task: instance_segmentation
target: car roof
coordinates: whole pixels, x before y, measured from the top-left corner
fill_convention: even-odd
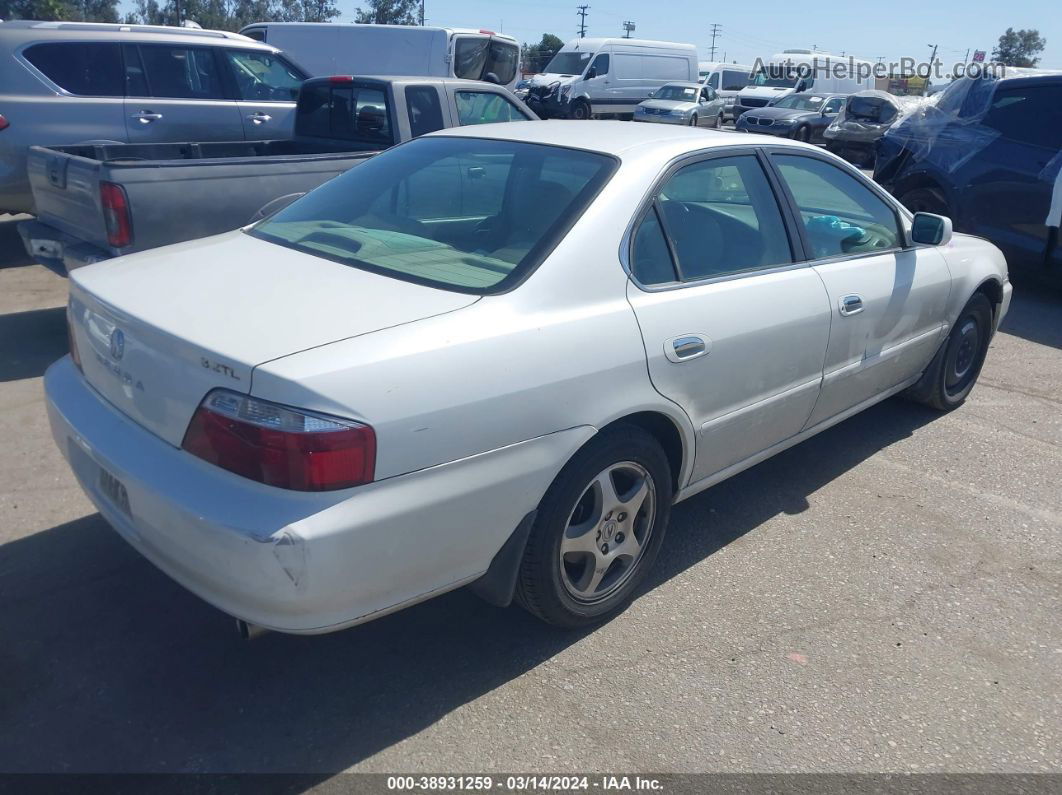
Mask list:
[[[172,43],[177,40],[192,42],[198,45],[237,46],[243,48],[277,52],[276,48],[236,33],[225,31],[169,26],[113,23],[98,23],[22,20],[0,21],[0,40],[16,43],[54,41],[99,41],[113,38],[118,41],[155,42]]]
[[[512,99],[516,99],[505,86],[480,80],[467,79],[451,77],[439,77],[420,75],[392,75],[360,74],[356,75],[339,74],[335,75],[321,75],[308,78],[305,82],[321,83],[331,81],[333,77],[341,78],[352,77],[354,81],[382,81],[397,85],[418,84],[444,85],[448,87],[492,91],[505,94]]]
[[[429,136],[457,137],[477,137],[518,142],[535,143],[587,150],[617,156],[637,151],[644,152],[658,150],[663,153],[689,151],[711,148],[732,148],[769,145],[774,146],[788,146],[819,151],[818,147],[773,137],[767,142],[762,135],[706,130],[684,126],[604,120],[581,121],[550,120],[525,123],[513,122],[457,127],[430,133]]]

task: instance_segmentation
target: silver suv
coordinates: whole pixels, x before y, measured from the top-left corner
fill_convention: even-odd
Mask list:
[[[290,137],[298,86],[308,74],[275,49],[235,33],[157,26],[55,22],[0,21],[0,211],[33,212],[33,201],[26,175],[26,151],[29,146],[105,142],[150,143],[188,141],[263,140]]]

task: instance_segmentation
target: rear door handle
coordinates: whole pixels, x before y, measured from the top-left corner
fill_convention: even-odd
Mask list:
[[[148,124],[154,121],[160,120],[163,118],[162,114],[149,111],[150,110],[143,110],[132,115],[132,118],[139,120],[143,124]]]
[[[853,293],[842,297],[839,302],[839,311],[842,316],[850,316],[863,311],[864,307],[862,297]]]
[[[246,117],[255,124],[259,125],[270,121],[272,117],[268,114],[259,112],[254,112]]]
[[[669,361],[680,363],[692,360],[707,354],[710,350],[710,344],[706,337],[699,334],[686,334],[667,340],[664,345],[664,352]]]

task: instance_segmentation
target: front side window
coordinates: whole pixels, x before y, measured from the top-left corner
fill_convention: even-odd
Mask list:
[[[595,57],[588,72],[592,69],[595,77],[601,77],[607,75],[609,70],[609,54],[602,53]]]
[[[614,160],[604,155],[535,144],[465,138],[425,137],[390,150],[327,183],[249,230],[254,236],[361,269],[454,291],[481,294],[502,291],[539,265],[616,168]]]
[[[887,250],[902,246],[903,238],[896,213],[883,199],[854,177],[835,166],[817,158],[789,155],[775,155],[774,159],[798,207],[812,255],[814,259]]]
[[[823,109],[824,112],[828,114],[835,114],[840,112],[844,105],[845,99],[842,97],[834,97],[827,101]]]
[[[118,43],[76,42],[54,42],[33,45],[24,51],[24,57],[50,80],[64,90],[76,95],[120,97],[125,95],[121,52]]]
[[[712,74],[707,81],[708,86],[714,89],[719,89],[720,80],[719,73],[717,72]]]
[[[738,91],[749,85],[750,81],[748,74],[742,71],[732,70],[724,70],[722,81],[724,90],[733,91]]]
[[[455,97],[460,125],[471,125],[500,122],[521,121],[529,120],[527,116],[513,103],[501,95],[491,92],[457,91]]]
[[[775,196],[757,159],[750,155],[708,159],[683,168],[671,177],[658,194],[652,211],[643,220],[635,235],[632,251],[632,268],[640,283],[651,284],[674,280],[691,281],[780,266],[792,263],[792,254],[785,228]],[[660,245],[663,239],[669,239],[676,259],[671,263],[668,248]],[[669,260],[661,259],[666,252]]]
[[[162,45],[141,45],[139,49],[145,75],[147,89],[151,97],[209,100],[225,98],[213,50],[209,48],[196,48]]]
[[[405,96],[408,112],[411,134],[415,137],[440,129],[444,126],[440,101],[438,92],[433,86],[407,86],[405,90]]]
[[[280,57],[269,52],[226,50],[225,55],[234,76],[237,89],[237,95],[240,99],[267,102],[292,102],[297,98],[300,86],[305,77],[300,71]]]

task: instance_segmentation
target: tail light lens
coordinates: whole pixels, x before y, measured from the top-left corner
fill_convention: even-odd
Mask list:
[[[108,243],[115,247],[123,247],[129,245],[132,241],[132,232],[128,200],[124,189],[119,185],[108,182],[100,182],[100,188],[101,202],[105,219]]]
[[[10,126],[10,124],[3,115],[0,115],[0,131],[4,130]]]
[[[190,423],[182,444],[183,449],[202,459],[247,478],[277,487],[303,491],[323,491],[347,488],[373,482],[377,444],[374,429],[364,424],[295,409],[219,388],[209,393],[200,405]]]

